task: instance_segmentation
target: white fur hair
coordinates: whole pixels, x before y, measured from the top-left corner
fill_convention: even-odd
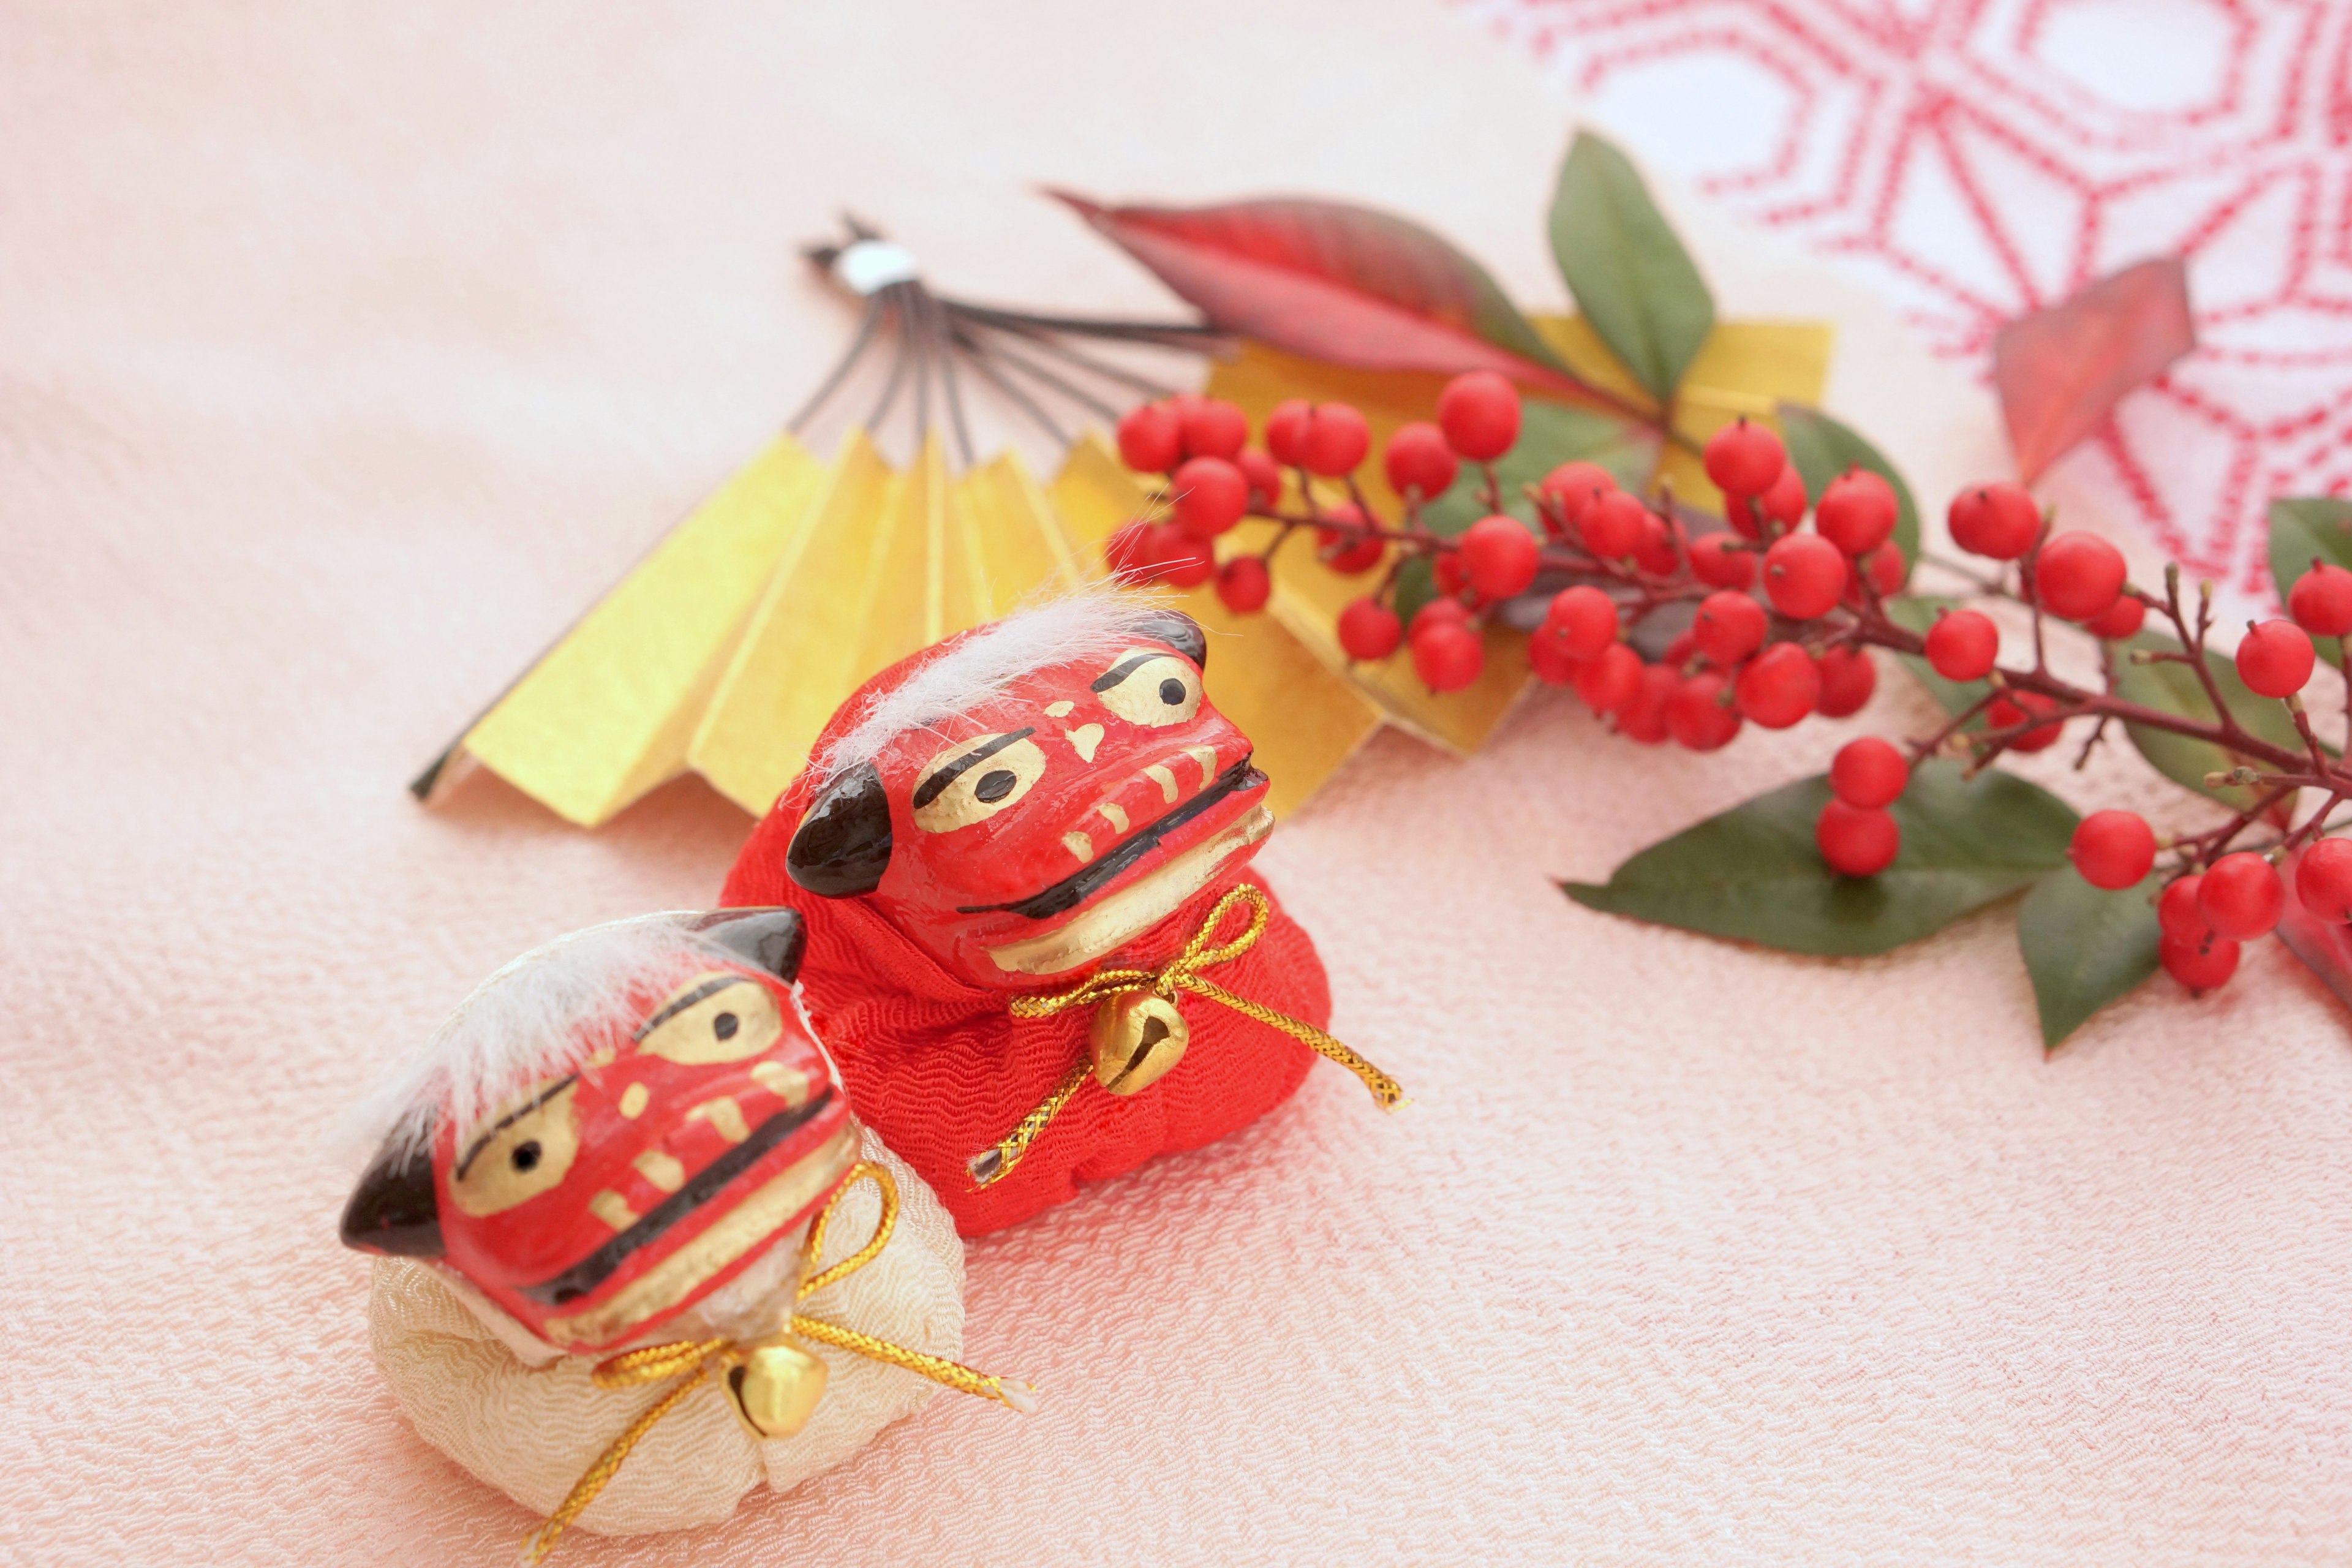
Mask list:
[[[1034,669],[1075,659],[1114,657],[1131,643],[1139,622],[1156,611],[1165,612],[1164,602],[1113,584],[1099,584],[1023,608],[967,636],[952,651],[929,664],[896,689],[869,699],[856,715],[856,722],[820,755],[814,765],[820,785],[876,757],[899,735],[929,728],[980,706]]]
[[[537,1082],[575,1068],[613,1030],[632,1027],[632,994],[639,978],[667,979],[681,959],[740,964],[740,956],[688,925],[699,912],[660,913],[604,924],[562,936],[510,961],[482,983],[347,1121],[341,1142],[351,1145],[383,1143],[403,1156],[423,1151],[442,1117],[469,1127]]]

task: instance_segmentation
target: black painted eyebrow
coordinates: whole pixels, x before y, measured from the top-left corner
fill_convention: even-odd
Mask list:
[[[1035,731],[1034,727],[1026,727],[993,739],[942,767],[925,779],[912,796],[911,805],[919,809],[929,805],[967,770],[1015,742],[1032,736]]]
[[[632,1034],[632,1041],[640,1043],[655,1029],[673,1016],[725,989],[750,983],[745,977],[739,975],[719,975],[702,982],[662,1006]]]
[[[574,1073],[563,1078],[523,1105],[509,1112],[476,1138],[457,1163],[452,1173],[452,1180],[462,1179],[470,1164],[495,1138],[498,1134],[520,1118],[538,1109],[575,1083],[579,1075]]]
[[[1117,686],[1137,668],[1152,659],[1174,656],[1162,652],[1147,650],[1128,655],[1095,680],[1089,689],[1098,693]]]

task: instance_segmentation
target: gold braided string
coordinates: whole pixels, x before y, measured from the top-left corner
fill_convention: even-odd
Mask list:
[[[1256,943],[1271,919],[1271,905],[1263,889],[1242,882],[1223,895],[1176,958],[1158,970],[1129,968],[1100,971],[1065,993],[1013,998],[1008,1007],[1013,1016],[1024,1020],[1043,1018],[1124,994],[1149,991],[1175,1005],[1179,991],[1190,991],[1304,1042],[1358,1078],[1386,1111],[1407,1103],[1402,1085],[1360,1055],[1320,1028],[1234,993],[1205,978],[1198,972],[1238,958]],[[986,1186],[1008,1174],[1090,1075],[1090,1062],[1084,1055],[1053,1092],[1007,1136],[967,1163],[977,1186]],[[1219,945],[1214,940],[1229,911],[1244,901],[1252,906],[1250,922],[1238,937]]]
[[[659,1343],[622,1352],[597,1363],[590,1379],[598,1388],[614,1390],[676,1378],[679,1379],[606,1447],[543,1523],[521,1544],[521,1561],[533,1566],[544,1561],[564,1531],[608,1484],[635,1447],[694,1390],[757,1345],[721,1337]],[[899,1215],[899,1195],[891,1172],[877,1163],[861,1161],[829,1198],[812,1224],[802,1249],[803,1271],[796,1301],[866,1267],[887,1247]],[[1034,1408],[1034,1389],[1018,1380],[984,1374],[960,1363],[796,1312],[789,1323],[793,1333],[920,1374],[948,1387],[1026,1413]],[[876,1184],[882,1204],[874,1234],[860,1248],[835,1264],[815,1270],[828,1226],[839,1204],[864,1179]]]

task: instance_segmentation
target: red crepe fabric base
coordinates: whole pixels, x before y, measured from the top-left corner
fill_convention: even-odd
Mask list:
[[[825,900],[802,889],[785,872],[785,851],[800,815],[795,789],[762,821],[730,872],[721,900],[727,906],[791,905],[805,916],[809,940],[800,976],[816,1027],[838,1065],[854,1111],[929,1183],[966,1237],[1010,1226],[1075,1196],[1078,1185],[1129,1171],[1158,1153],[1203,1146],[1250,1123],[1295,1093],[1317,1056],[1305,1043],[1196,994],[1179,999],[1190,1033],[1184,1058],[1160,1079],[1133,1096],[1114,1097],[1089,1079],[1009,1173],[985,1188],[975,1187],[967,1162],[1002,1139],[1049,1095],[1087,1048],[1089,1006],[1040,1020],[1014,1020],[1006,1008],[1013,993],[977,987],[950,974],[861,899]],[[1328,1025],[1328,981],[1310,938],[1275,904],[1269,924],[1251,951],[1205,974],[1235,993],[1321,1028]],[[1101,967],[1156,967],[1179,952],[1222,895],[1247,876],[1217,882]],[[1062,992],[1084,978],[1083,973],[1039,992]],[[1243,929],[1240,913],[1228,913],[1227,936]]]

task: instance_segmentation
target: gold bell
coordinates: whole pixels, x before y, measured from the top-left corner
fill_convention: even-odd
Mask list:
[[[793,1436],[806,1425],[822,1397],[827,1379],[827,1364],[788,1333],[775,1336],[751,1349],[727,1369],[724,1383],[729,1401],[746,1430],[757,1440]]]
[[[1174,1003],[1151,991],[1127,992],[1105,998],[1097,1005],[1090,1029],[1094,1075],[1104,1089],[1116,1095],[1131,1095],[1150,1086],[1176,1065],[1186,1048],[1190,1030]]]

